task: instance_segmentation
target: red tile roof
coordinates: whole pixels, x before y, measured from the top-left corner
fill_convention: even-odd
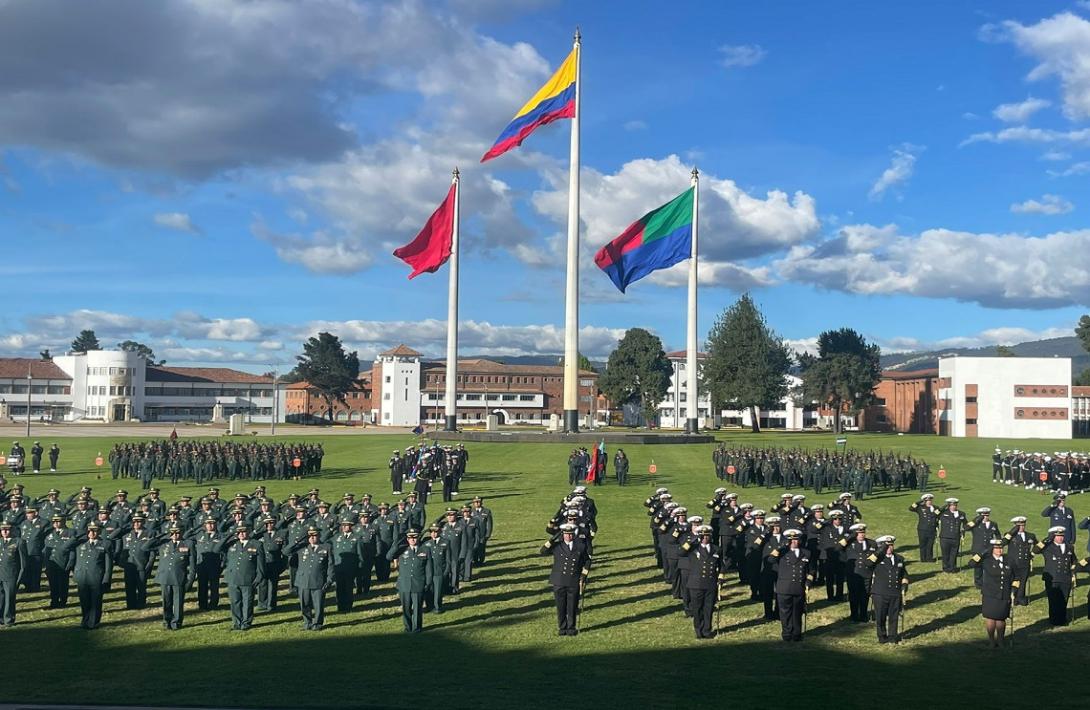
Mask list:
[[[378,354],[380,357],[387,356],[416,357],[420,357],[422,354],[403,344],[399,344],[397,347]]]
[[[666,356],[670,359],[683,359],[687,357],[687,351],[680,350],[667,353],[666,352]],[[697,351],[697,358],[699,359],[708,357],[708,353]]]
[[[1090,397],[1090,386],[1072,386],[1071,391],[1073,397]]]
[[[506,364],[480,358],[476,359],[458,360],[457,366],[459,374],[487,373],[528,375],[533,374],[556,376],[563,375],[563,367],[550,365],[522,365]],[[446,365],[445,361],[424,362],[422,369],[428,371],[445,370]],[[587,370],[580,370],[580,376],[598,377],[598,373]]]
[[[897,380],[919,379],[930,378],[937,378],[939,373],[937,368],[914,371],[886,370],[881,373],[882,379]]]
[[[249,383],[272,384],[272,378],[227,368],[176,367],[160,366],[154,367],[148,366],[146,372],[146,381],[167,382],[203,382],[226,383]]]
[[[0,377],[5,379],[16,378],[26,379],[29,370],[34,379],[68,380],[72,378],[52,361],[28,358],[0,358]]]

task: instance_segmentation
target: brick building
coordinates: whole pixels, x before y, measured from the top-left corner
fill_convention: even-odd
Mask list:
[[[860,413],[857,424],[861,430],[875,432],[918,433],[939,433],[935,415],[938,369],[917,371],[885,371],[874,391],[874,402]]]

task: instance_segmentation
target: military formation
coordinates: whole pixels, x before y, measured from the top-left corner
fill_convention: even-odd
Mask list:
[[[493,514],[479,496],[460,508],[449,507],[429,525],[425,506],[413,491],[394,505],[373,502],[373,496],[345,493],[335,505],[323,500],[317,487],[279,502],[266,497],[264,485],[226,500],[214,486],[195,504],[189,495],[168,506],[154,487],[133,502],[123,488],[101,502],[89,486],[68,497],[55,488],[40,497],[28,496],[21,482],[9,488],[0,477],[0,626],[14,625],[19,592],[40,592],[44,575],[51,609],[67,608],[74,581],[84,629],[95,629],[102,620],[103,600],[113,585],[121,586],[126,610],[147,609],[150,583],[159,586],[163,629],[175,630],[183,627],[186,602],[194,599],[201,612],[218,610],[225,590],[233,630],[244,631],[253,626],[255,611],[270,612],[278,609],[284,575],[298,601],[305,631],[323,628],[327,591],[334,590],[338,614],[352,612],[354,602],[395,576],[406,632],[421,631],[424,610],[443,613],[446,596],[456,594],[473,579],[475,569],[486,562],[488,543],[493,534]]]
[[[156,482],[177,484],[181,483],[201,485],[209,481],[264,480],[297,480],[319,474],[322,469],[323,449],[321,443],[306,443],[292,444],[277,442],[268,444],[206,441],[188,441],[175,438],[154,442],[117,443],[105,457],[113,480],[136,479],[146,491]]]
[[[567,460],[569,485],[574,485],[586,482],[595,485],[603,485],[607,479],[607,465],[609,460],[604,444],[589,452],[585,446],[572,450]],[[629,485],[630,462],[623,449],[619,448],[613,458],[613,467],[616,483],[621,486]]]
[[[405,487],[411,485],[422,502],[426,503],[428,495],[437,482],[442,485],[442,501],[451,502],[459,493],[459,485],[466,473],[469,459],[469,453],[462,444],[441,447],[436,442],[429,446],[424,444],[408,447],[403,454],[398,450],[394,450],[388,464],[390,473],[391,490],[394,495],[401,495]]]
[[[714,638],[718,625],[711,620],[726,589],[739,584],[765,620],[780,620],[783,641],[801,641],[812,590],[824,588],[825,599],[834,605],[847,601],[847,616],[853,622],[874,622],[879,643],[901,642],[909,583],[906,558],[896,551],[894,535],[871,537],[851,491],[841,492],[826,504],[807,505],[806,495],[785,493],[767,511],[740,500],[738,495],[720,486],[700,509],[689,510],[662,487],[646,500],[655,560],[671,593],[693,622],[697,639]],[[1090,557],[1079,558],[1075,550],[1075,527],[1090,530],[1090,516],[1079,521],[1060,492],[1041,513],[1050,526],[1040,539],[1027,529],[1028,517],[1015,516],[1006,531],[991,519],[990,507],[978,507],[971,517],[960,510],[958,498],[949,497],[939,508],[929,492],[908,507],[908,513],[916,517],[920,563],[941,563],[942,572],[956,575],[964,538],[969,537],[969,561],[975,585],[981,594],[981,612],[991,645],[1003,645],[1008,621],[1013,621],[1014,607],[1026,605],[1038,558],[1052,626],[1064,626],[1074,618],[1076,574],[1090,572]],[[937,540],[940,550],[938,559],[933,551]]]
[[[877,488],[894,491],[909,490],[927,491],[930,482],[931,470],[928,463],[908,455],[891,452],[836,451],[787,448],[729,447],[720,443],[711,454],[716,478],[740,488],[756,487],[812,490],[817,496],[829,491],[851,492],[856,499],[863,499]]]
[[[553,589],[557,612],[558,634],[562,636],[578,636],[578,619],[585,596],[592,563],[593,541],[597,534],[597,508],[584,485],[578,485],[561,500],[558,511],[548,522],[545,530],[550,536],[540,550],[539,555],[552,557],[552,566],[548,580]]]
[[[992,454],[992,483],[1020,486],[1028,490],[1038,490],[1052,492],[1084,492],[1090,489],[1090,455],[1085,453],[1067,452],[1054,452],[1050,454],[1039,452],[1026,452],[1016,449],[1004,451],[997,447]]]

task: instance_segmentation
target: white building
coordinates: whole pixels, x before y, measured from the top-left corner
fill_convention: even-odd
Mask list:
[[[131,421],[223,421],[232,414],[243,413],[249,422],[272,422],[274,415],[274,400],[279,399],[277,421],[283,421],[283,397],[275,398],[272,378],[225,368],[205,368],[152,366],[133,352],[100,350],[57,356],[51,361],[16,358],[0,359],[0,418],[26,420],[29,390],[29,414],[32,419],[54,421],[95,421],[108,422]]]
[[[417,426],[421,419],[421,353],[401,344],[397,347],[380,353],[373,367],[373,395],[378,397],[378,413],[377,424],[385,426]]]
[[[806,408],[797,406],[790,396],[786,396],[780,401],[778,409],[762,409],[758,411],[758,422],[761,429],[792,429],[799,430],[817,425],[816,412],[814,408]],[[723,410],[721,414],[723,426],[741,426],[747,428],[752,427],[752,412],[749,408],[744,410]],[[786,377],[789,392],[802,383],[801,379],[789,373]]]
[[[937,405],[940,434],[960,437],[1069,439],[1072,435],[1071,359],[1067,358],[979,357],[950,357],[940,359]]]
[[[672,365],[672,370],[669,387],[665,397],[658,407],[659,417],[659,426],[663,428],[684,428],[689,416],[689,400],[687,366],[687,353],[683,351],[676,351],[666,354]],[[712,425],[707,421],[711,406],[710,393],[700,391],[697,401],[697,418],[699,428]],[[698,369],[701,362],[707,358],[706,353],[697,353]],[[633,411],[639,411],[637,406]]]

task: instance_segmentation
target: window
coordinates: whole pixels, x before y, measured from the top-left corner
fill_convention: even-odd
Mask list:
[[[977,403],[977,398],[978,397],[974,396],[969,397],[967,396],[965,400],[966,404],[973,404]]]
[[[679,402],[686,402],[687,400],[687,393],[683,392],[679,394]]]
[[[519,395],[519,400],[522,401],[534,401],[535,397],[536,396],[532,395],[522,394],[524,395]]]
[[[383,413],[383,419],[385,420],[389,420],[390,418],[390,412],[388,411]]]
[[[408,391],[407,389],[403,391],[404,395],[404,401],[408,402]]]
[[[470,401],[480,401],[483,397],[479,394],[466,394],[463,399]]]
[[[580,379],[579,384],[582,387],[590,387],[594,385],[594,381],[591,379]]]
[[[886,423],[887,421],[887,416],[884,414],[878,414],[876,417],[876,421],[880,423]]]
[[[31,385],[31,394],[46,394],[47,389],[46,385]]]
[[[385,393],[384,394],[384,400],[390,400],[391,398],[391,393],[387,392]]]
[[[407,376],[405,379],[405,387],[408,387],[409,385],[409,379]]]
[[[975,418],[967,418],[965,421],[966,425],[976,425],[977,423],[977,419]]]
[[[386,377],[385,375],[385,383],[391,383],[391,376],[387,375]]]
[[[874,400],[874,405],[877,406],[885,406],[886,402],[885,398],[881,398],[877,397]]]
[[[516,395],[510,394],[503,394],[502,396],[502,400],[505,401],[514,401],[517,399]]]

